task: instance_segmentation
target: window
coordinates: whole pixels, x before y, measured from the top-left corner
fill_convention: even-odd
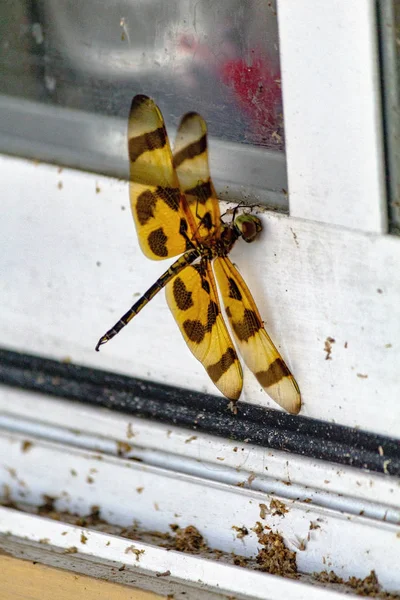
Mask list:
[[[209,1],[165,2],[161,0],[109,2],[100,7],[96,1],[74,4],[64,0],[31,2],[19,1],[3,7],[3,59],[0,63],[2,74],[0,87],[3,117],[0,132],[0,146],[5,151],[127,178],[126,141],[126,117],[132,97],[137,93],[145,93],[156,98],[170,127],[175,127],[184,112],[196,110],[206,119],[214,142],[210,146],[220,192],[236,199],[251,195],[254,200],[287,209],[287,185],[284,154],[284,142],[276,3],[252,0],[244,4],[236,0],[227,4]]]
[[[4,506],[0,507],[0,544],[7,552],[56,565],[62,554],[62,567],[88,572],[95,561],[100,576],[178,596],[181,590],[200,598],[199,582],[212,593],[261,598],[305,594],[321,598],[327,585],[344,580],[360,591],[400,590],[398,555],[400,511],[399,390],[400,338],[399,239],[387,204],[393,201],[396,114],[391,103],[398,88],[392,32],[387,39],[382,24],[397,16],[398,3],[377,3],[364,0],[309,0],[237,3],[209,2],[148,2],[125,4],[13,3],[3,23],[2,95],[0,104],[2,208],[1,302],[0,403],[0,481]],[[155,96],[172,129],[183,112],[196,109],[207,118],[212,139],[211,169],[222,200],[244,199],[271,205],[281,211],[262,210],[263,237],[250,247],[238,243],[230,254],[249,284],[269,332],[299,382],[304,404],[298,417],[279,412],[248,370],[238,415],[233,415],[184,344],[161,294],[98,355],[93,350],[100,335],[159,277],[165,266],[142,257],[129,213],[126,146],[126,117],[131,96],[141,92]],[[261,103],[248,107],[246,64],[259,81],[271,74],[270,123]],[[265,560],[269,543],[276,542],[284,561],[279,574],[300,574],[299,580],[274,578]],[[150,534],[151,529],[170,547],[169,553]],[[192,544],[198,554],[178,553]],[[250,98],[266,91],[257,86]],[[215,550],[227,553],[217,562]],[[280,105],[283,101],[284,137]]]
[[[385,135],[387,158],[387,176],[390,214],[392,231],[399,234],[400,214],[399,208],[400,188],[399,176],[400,150],[399,141],[400,121],[399,112],[400,100],[400,44],[399,40],[400,26],[400,2],[379,2],[379,14],[378,12],[381,40],[381,54],[383,70],[383,101],[385,128]]]

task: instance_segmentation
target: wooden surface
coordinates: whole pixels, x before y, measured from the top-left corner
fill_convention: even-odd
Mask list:
[[[0,600],[69,600],[73,598],[77,600],[101,600],[105,599],[116,600],[157,600],[163,597],[156,594],[122,586],[118,584],[111,583],[47,566],[6,556],[0,556]]]

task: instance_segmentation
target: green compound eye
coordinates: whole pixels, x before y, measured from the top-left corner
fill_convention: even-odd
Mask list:
[[[247,214],[244,214],[237,216],[234,222],[235,226],[239,231],[243,239],[248,243],[253,242],[256,238],[258,234],[262,229],[262,225],[260,219],[253,215]]]

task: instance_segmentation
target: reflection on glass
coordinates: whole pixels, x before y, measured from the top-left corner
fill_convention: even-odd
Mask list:
[[[142,93],[155,97],[169,124],[175,125],[183,113],[192,110],[200,112],[207,121],[211,134],[230,141],[245,142],[279,150],[284,149],[276,6],[274,2],[263,0],[230,0],[225,2],[208,0],[120,0],[73,2],[69,0],[15,0],[0,4],[0,34],[2,48],[0,58],[0,93],[28,98],[92,112],[126,117],[132,96]]]
[[[381,63],[383,78],[383,101],[387,181],[387,187],[389,204],[390,228],[393,233],[400,234],[400,105],[400,0],[382,0],[378,5],[378,16],[380,39]]]

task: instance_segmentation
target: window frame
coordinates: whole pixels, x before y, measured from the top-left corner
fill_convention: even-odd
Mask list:
[[[278,9],[282,58],[282,70],[291,215],[285,225],[287,232],[294,226],[293,245],[307,242],[308,236],[318,238],[336,232],[356,244],[366,239],[388,247],[395,259],[400,249],[397,240],[384,235],[387,229],[387,210],[384,177],[384,153],[379,79],[377,69],[376,15],[373,2],[368,0],[336,0],[323,6],[324,27],[317,28],[316,18],[321,9],[320,0],[299,0],[296,4],[278,0]],[[390,508],[395,515],[400,508],[398,498],[398,480],[385,474],[373,474],[347,467],[337,468],[331,464],[299,458],[285,452],[274,452],[271,458],[269,449],[249,449],[246,453],[251,468],[249,478],[264,461],[272,460],[270,484],[276,492],[284,493],[288,480],[282,481],[289,466],[297,471],[293,487],[309,486],[318,510],[322,510],[323,496],[328,474],[332,475],[335,495],[345,493],[348,506],[359,509],[363,500],[367,505],[369,524],[376,528],[377,534],[389,529],[392,533],[391,557],[396,555],[400,538],[398,525],[384,523]],[[82,449],[87,433],[113,445],[127,425],[127,418],[107,413],[102,409],[79,409],[79,419],[85,431],[84,436],[70,431],[72,423],[66,418],[70,409],[66,402],[56,400],[53,415],[49,400],[44,399],[43,414],[36,414],[32,399],[22,391],[9,411],[6,404],[12,394],[2,388],[3,413],[8,413],[9,421],[3,421],[4,430],[15,434],[19,417],[23,424],[15,436],[35,436],[46,443],[46,436],[60,434],[59,443]],[[205,485],[212,487],[211,478],[207,476],[207,464],[203,472],[192,467],[187,458],[194,459],[198,449],[206,454],[206,463],[216,465],[219,455],[234,453],[232,444],[199,434],[196,444],[187,443],[188,431],[172,427],[172,439],[167,448],[158,451],[158,460],[167,461],[173,453],[175,460],[175,475],[178,479],[184,466],[178,462],[182,456],[192,477],[200,477]],[[192,585],[203,567],[211,576],[203,584],[243,593],[248,589],[249,575],[245,570],[242,580],[238,570],[233,571],[215,563],[205,565],[201,558],[174,557],[171,553],[171,564],[179,564],[178,580],[191,579]],[[332,145],[321,143],[320,134],[328,124],[316,107],[315,89],[312,85],[303,93],[299,94],[299,83],[306,81],[304,69],[315,85],[320,85],[327,68],[331,70],[337,90],[342,80],[349,84],[340,111],[331,110],[332,119],[328,125],[334,130]],[[270,597],[309,597],[322,598],[326,590],[255,573],[253,590],[260,584],[259,598],[265,598],[265,585],[268,580]],[[360,121],[349,129],[344,116],[355,109],[350,97],[361,89],[351,86],[351,75],[356,68],[356,57],[367,57],[359,75],[362,80],[362,90],[370,99]],[[154,448],[149,444],[167,439],[169,427],[142,421],[136,424],[147,437],[147,448],[140,448],[145,464],[151,464]],[[359,52],[336,64],[329,52],[336,46],[349,47],[350,32]],[[152,565],[145,563],[142,568],[152,570],[154,575],[165,567],[165,552],[158,550],[150,553]],[[20,541],[26,533],[28,518],[21,519],[1,509],[6,519],[12,516],[15,527],[14,534]],[[338,504],[324,507],[337,520],[349,518],[345,505]],[[44,165],[39,165],[40,172],[54,184],[55,193],[62,176]],[[37,529],[31,529],[31,542],[39,542],[38,531],[44,525],[54,532],[58,525],[35,518]],[[324,88],[323,101],[326,109],[333,108],[334,97],[330,97],[328,83]],[[96,178],[82,175],[82,194],[86,194]],[[310,51],[318,42],[330,49],[310,57]],[[71,343],[72,353],[84,362],[85,351]],[[393,481],[395,500],[388,506],[385,496]],[[57,347],[57,340],[53,340],[52,355],[61,359],[64,351]],[[117,555],[97,556],[114,560],[125,558],[126,545]],[[359,40],[354,40],[354,33],[348,25],[357,19]],[[271,231],[281,218],[267,216],[266,220]],[[241,494],[241,488],[234,487],[226,480],[231,493]],[[304,54],[301,62],[295,59],[300,47]],[[364,134],[362,141],[356,136],[362,125]],[[134,555],[129,557],[132,568],[136,567],[136,560]],[[343,151],[343,139],[348,140],[348,152]],[[325,366],[321,340],[321,368]],[[77,415],[72,409],[68,416],[72,421]],[[328,533],[333,539],[336,531],[334,526]],[[382,555],[382,566],[386,559],[387,546]],[[304,225],[300,239],[295,232]],[[310,40],[310,30],[319,35]],[[31,164],[26,169],[28,183]],[[355,552],[359,568],[362,560]],[[110,202],[110,197],[103,201],[100,194],[99,202]],[[59,527],[56,534],[57,540],[62,533]],[[318,71],[323,74],[319,79],[314,76]],[[332,597],[343,597],[338,593],[332,592]],[[6,160],[1,166],[6,170],[8,164]],[[246,587],[238,587],[244,579]],[[113,485],[111,476],[106,485]],[[348,210],[350,200],[354,210]],[[218,521],[211,524],[218,529]],[[350,158],[352,169],[347,169]],[[85,418],[91,424],[85,427]],[[107,434],[109,426],[114,433]],[[118,365],[118,355],[113,364]],[[348,233],[349,228],[358,231]],[[79,534],[71,531],[72,537]]]
[[[333,0],[323,3],[316,0],[300,0],[296,3],[278,0],[278,10],[287,162],[291,216],[327,223],[373,233],[385,233],[388,229],[381,82],[379,52],[377,10],[375,0]]]

